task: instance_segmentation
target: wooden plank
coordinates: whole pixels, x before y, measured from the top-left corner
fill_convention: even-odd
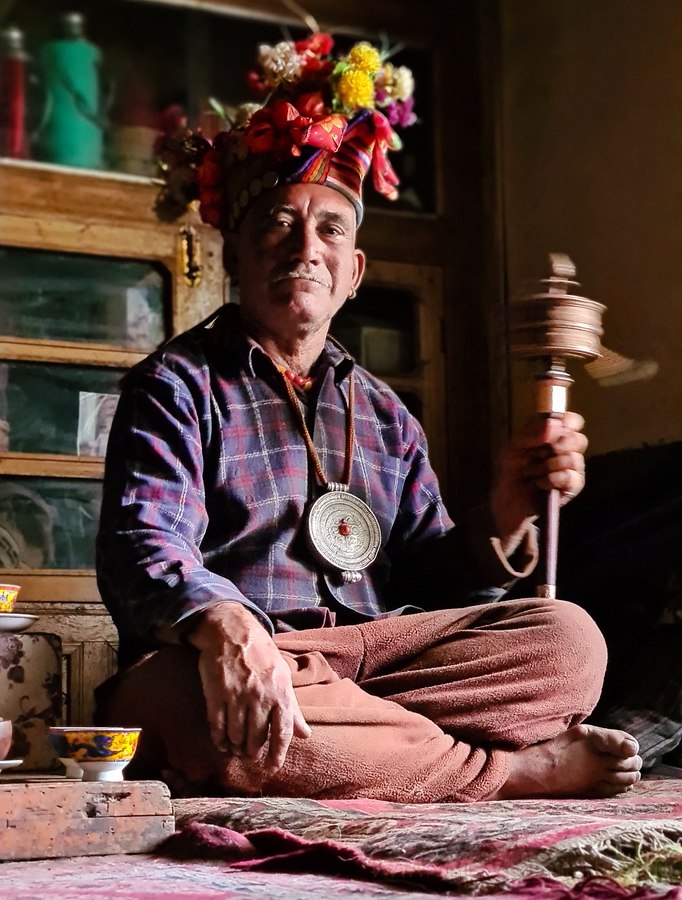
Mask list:
[[[0,831],[13,827],[18,823],[45,817],[49,819],[56,816],[63,824],[70,818],[99,818],[165,816],[173,814],[168,787],[159,781],[89,782],[64,779],[33,783],[0,784]]]
[[[6,452],[0,455],[0,474],[13,476],[54,477],[62,477],[96,479],[101,478],[104,471],[104,460],[100,457],[79,457],[67,455],[19,453]]]
[[[143,853],[152,851],[174,831],[175,823],[168,787],[160,782],[86,782],[64,779],[45,779],[40,781],[10,784],[0,783],[0,861],[99,855]]]
[[[5,568],[0,570],[0,579],[20,583],[22,588],[20,598],[23,605],[21,611],[31,613],[36,611],[27,605],[34,602],[73,603],[84,603],[101,604],[101,599],[97,588],[95,572],[88,570],[73,570]]]
[[[29,822],[23,821],[8,822],[6,829],[0,821],[0,862],[96,855],[132,854],[153,852],[174,830],[174,820],[172,816],[105,817],[79,820],[75,819],[65,820],[55,815]]]

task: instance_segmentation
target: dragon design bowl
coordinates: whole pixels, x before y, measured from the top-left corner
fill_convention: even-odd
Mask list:
[[[65,766],[67,776],[79,778],[86,781],[123,781],[123,769],[132,759],[136,751],[141,729],[137,728],[92,727],[87,726],[56,726],[49,729],[50,737],[54,751]]]

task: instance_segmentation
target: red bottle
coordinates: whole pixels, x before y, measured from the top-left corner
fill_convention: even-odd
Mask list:
[[[0,31],[0,156],[23,159],[27,156],[27,139],[25,126],[26,110],[26,69],[28,57],[24,49],[22,32],[14,26],[10,26]]]

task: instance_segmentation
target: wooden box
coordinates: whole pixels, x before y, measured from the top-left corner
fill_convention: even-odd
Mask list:
[[[81,856],[146,853],[154,851],[174,830],[174,818],[168,788],[160,782],[84,782],[54,778],[21,783],[0,783],[0,861],[9,861]]]

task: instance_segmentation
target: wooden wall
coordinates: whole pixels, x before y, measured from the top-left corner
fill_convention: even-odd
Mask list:
[[[682,148],[682,2],[672,0],[501,0],[502,165],[503,169],[505,240],[510,288],[542,273],[547,251],[564,251],[574,259],[585,294],[607,305],[605,344],[631,357],[654,358],[660,365],[659,373],[651,380],[602,389],[582,374],[577,380],[572,404],[587,416],[592,453],[682,439],[682,432]]]

